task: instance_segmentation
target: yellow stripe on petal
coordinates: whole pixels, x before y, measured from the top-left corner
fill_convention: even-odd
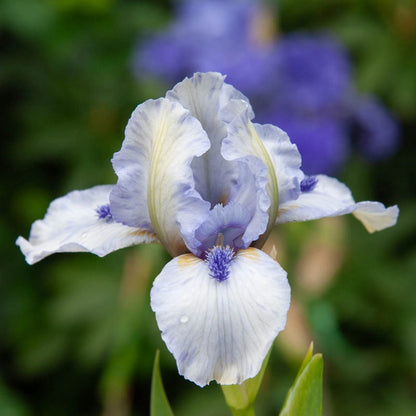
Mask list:
[[[176,214],[186,202],[184,192],[193,186],[193,177],[190,165],[193,158],[202,154],[209,148],[209,140],[197,119],[191,116],[180,104],[172,102],[166,99],[161,99],[153,114],[150,151],[151,157],[149,172],[147,194],[149,215],[153,227],[163,244],[173,256],[183,253],[187,251],[178,227]]]
[[[229,116],[230,122],[228,128],[228,137],[223,141],[222,153],[227,160],[234,160],[250,156],[256,157],[262,161],[267,169],[267,184],[265,189],[267,194],[270,199],[270,206],[268,210],[269,217],[266,231],[256,242],[257,248],[262,246],[275,223],[279,202],[279,195],[278,182],[275,169],[272,158],[261,139],[249,117],[249,106],[243,101],[235,101],[229,105]]]
[[[177,256],[177,261],[178,265],[180,268],[184,268],[196,265],[196,263],[203,261],[192,254],[185,254],[178,257]]]
[[[252,261],[256,261],[260,260],[260,257],[259,250],[255,248],[251,247],[248,248],[244,250],[240,250],[237,254],[238,256],[243,257],[248,260]]]
[[[253,154],[258,157],[264,162],[268,169],[268,183],[266,187],[267,192],[271,200],[271,206],[269,209],[269,218],[268,229],[269,229],[274,225],[276,218],[278,209],[279,199],[278,184],[275,169],[271,158],[269,154],[262,141],[258,135],[253,125],[250,120],[248,123],[248,129],[252,138],[251,143]]]
[[[112,214],[117,221],[139,228],[145,228],[153,230],[160,241],[173,257],[188,251],[180,233],[177,216],[181,210],[189,206],[189,199],[196,196],[191,192],[194,188],[194,180],[191,167],[192,160],[206,152],[210,146],[209,140],[199,121],[195,118],[180,104],[164,98],[149,100],[137,107],[130,119],[126,129],[126,136],[122,148],[113,158],[114,168],[119,178],[110,198]]]

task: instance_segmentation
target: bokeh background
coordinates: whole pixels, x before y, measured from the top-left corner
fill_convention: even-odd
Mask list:
[[[132,247],[101,258],[88,254],[65,254],[53,256],[36,265],[28,267],[14,242],[18,235],[27,236],[32,222],[43,216],[50,201],[68,191],[116,181],[109,159],[120,148],[125,124],[135,106],[146,99],[160,97],[178,81],[198,70],[219,70],[251,99],[259,121],[276,123],[288,131],[301,150],[308,173],[327,172],[347,183],[357,200],[379,200],[388,205],[399,203],[401,211],[398,226],[370,236],[352,216],[277,227],[265,249],[273,253],[289,274],[293,297],[287,328],[277,339],[257,404],[258,415],[276,415],[310,341],[315,340],[315,351],[324,353],[325,371],[324,415],[408,416],[416,414],[416,229],[415,225],[416,49],[416,3],[412,0],[225,1],[5,0],[0,1],[1,180],[0,253],[0,416],[102,415],[107,416],[147,415],[149,407],[151,369],[156,349],[161,349],[162,372],[168,396],[177,415],[228,415],[220,390],[216,384],[202,390],[178,376],[174,361],[161,340],[148,300],[152,281],[169,257],[161,246]]]

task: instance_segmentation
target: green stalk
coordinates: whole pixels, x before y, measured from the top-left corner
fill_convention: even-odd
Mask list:
[[[258,374],[254,378],[248,379],[241,384],[229,385],[222,385],[222,390],[227,404],[230,409],[233,416],[255,416],[254,407],[254,403],[266,369],[271,350],[271,348],[266,357]]]

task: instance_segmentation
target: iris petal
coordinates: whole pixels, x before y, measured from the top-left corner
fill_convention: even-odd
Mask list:
[[[399,209],[397,205],[386,208],[383,204],[379,202],[369,201],[366,201],[357,203],[357,207],[353,213],[354,216],[363,223],[368,232],[372,233],[376,231],[379,231],[392,226],[396,224],[399,213]]]
[[[113,221],[108,210],[109,197],[112,185],[103,185],[80,191],[74,191],[53,201],[50,205],[44,219],[34,222],[31,229],[29,240],[19,237],[16,242],[25,256],[28,263],[33,264],[54,253],[63,252],[91,252],[101,257],[113,251],[132,245],[143,243],[159,242],[157,238],[152,231],[144,228],[130,227]],[[104,211],[106,215],[102,215]]]
[[[227,134],[226,125],[223,119],[222,113],[231,100],[244,100],[248,105],[248,99],[231,85],[224,83],[225,76],[214,72],[197,73],[191,78],[186,78],[166,94],[166,98],[174,102],[178,102],[185,108],[189,110],[191,115],[200,121],[210,140],[211,146],[208,152],[193,160],[192,164],[197,190],[205,200],[210,201],[212,206],[225,199],[236,172],[236,165],[224,159],[220,153],[221,142]]]
[[[243,206],[239,204],[231,203],[225,206],[216,205],[209,213],[202,224],[195,232],[195,236],[199,243],[197,247],[193,248],[192,252],[199,257],[203,255],[206,250],[214,246],[220,233],[223,237],[223,241],[224,245],[228,245],[234,248],[245,248],[249,247],[242,242],[242,237],[251,219],[249,211]]]
[[[284,131],[277,127],[270,124],[263,125],[257,124],[253,124],[258,135],[271,157],[276,174],[278,184],[279,200],[279,205],[288,200],[295,199],[299,194],[299,187],[304,175],[300,168],[301,166],[301,156],[295,144],[291,143],[289,136]]]
[[[180,374],[202,387],[213,379],[222,384],[237,384],[256,375],[275,337],[284,328],[290,301],[290,291],[285,272],[277,263],[263,252],[254,248],[244,250],[240,250],[230,262],[210,267],[209,261],[204,261],[190,254],[182,255],[170,261],[155,280],[151,293],[151,305],[156,314],[156,318],[164,341],[176,360]],[[215,256],[213,261],[227,262],[228,256]],[[226,279],[218,279],[216,275],[221,272],[218,267],[224,269]]]
[[[221,144],[227,133],[227,120],[236,105],[240,109],[239,102],[244,103],[244,111],[247,117],[253,117],[253,113],[246,97],[224,81],[225,77],[217,73],[198,73],[178,84],[165,96],[170,100],[178,102],[190,111],[191,115],[197,118],[208,135],[211,145],[209,151],[193,160],[192,165],[195,181],[195,188],[205,200],[210,202],[212,211],[198,203],[196,208],[189,209],[189,204],[178,213],[178,219],[185,242],[190,251],[199,256],[212,244],[211,239],[216,240],[216,236],[207,236],[208,231],[214,232],[214,223],[220,230],[230,225],[229,233],[221,232],[237,238],[237,233],[240,240],[236,247],[246,248],[266,230],[270,201],[265,190],[267,183],[267,170],[260,160],[253,158],[242,161],[226,160],[221,153]],[[229,214],[233,209],[237,209],[237,216],[233,221]],[[242,228],[241,206],[244,206],[244,228]],[[232,209],[225,206],[230,203],[234,204]],[[225,207],[218,207],[218,202]]]
[[[187,212],[182,211],[178,217],[181,224],[182,235],[190,251],[197,256],[201,256],[206,250],[214,245],[220,232],[223,236],[225,245],[229,245],[235,248],[246,248],[261,235],[265,232],[268,221],[268,209],[270,205],[270,201],[265,191],[267,180],[267,171],[263,163],[258,158],[249,158],[247,160],[235,162],[238,168],[238,175],[231,187],[226,204],[217,204],[210,210],[195,210],[191,206],[187,207]]]
[[[259,187],[258,191],[262,191],[270,201],[266,211],[268,218],[266,231],[256,243],[261,246],[267,237],[269,232],[274,224],[277,213],[279,198],[278,183],[275,170],[272,159],[270,155],[250,119],[250,113],[248,105],[243,101],[235,101],[229,103],[227,110],[227,118],[228,124],[227,126],[228,136],[223,140],[221,152],[225,159],[232,161],[239,161],[247,164],[255,175],[264,170],[265,174],[265,178],[263,188]],[[259,201],[264,198],[257,198]],[[260,211],[263,208],[259,206]]]
[[[373,232],[395,225],[399,212],[398,206],[393,206],[387,208],[379,202],[367,201],[356,203],[353,198],[350,190],[347,186],[336,179],[323,175],[316,175],[317,182],[313,189],[307,192],[303,192],[296,200],[288,201],[280,205],[277,219],[277,223],[283,223],[295,221],[305,221],[328,217],[338,216],[353,213],[355,217],[361,221],[368,231]]]
[[[129,226],[152,228],[168,251],[174,256],[187,251],[180,233],[176,214],[191,203],[204,206],[205,204],[194,190],[194,180],[191,168],[192,159],[205,153],[210,147],[209,139],[197,119],[193,117],[178,103],[162,98],[157,100],[149,100],[137,107],[130,119],[126,129],[126,137],[120,151],[114,155],[113,165],[119,179],[111,194],[111,209],[115,219]]]

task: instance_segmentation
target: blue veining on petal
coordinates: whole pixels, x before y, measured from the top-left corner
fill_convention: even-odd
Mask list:
[[[233,249],[228,246],[216,246],[208,251],[207,254],[206,260],[210,272],[210,276],[215,279],[219,282],[223,282],[229,278],[230,270],[230,264],[235,254]]]
[[[105,204],[96,208],[96,210],[95,210],[97,214],[99,219],[103,219],[107,221],[107,222],[113,220],[112,215],[110,211],[110,206],[109,204]]]
[[[318,179],[314,176],[307,176],[301,181],[300,186],[301,192],[311,192],[315,187],[318,181]]]
[[[172,101],[178,102],[185,108],[189,110],[191,115],[198,119],[209,138],[211,146],[207,152],[199,157],[195,157],[192,162],[192,167],[196,190],[204,200],[209,201],[212,207],[219,202],[223,202],[236,175],[237,167],[235,163],[227,161],[222,157],[220,149],[222,141],[227,136],[226,120],[224,120],[224,113],[230,102],[239,101],[246,103],[248,114],[253,113],[246,97],[230,85],[224,82],[225,76],[214,72],[207,73],[195,73],[192,78],[186,78],[166,94],[166,98]]]

